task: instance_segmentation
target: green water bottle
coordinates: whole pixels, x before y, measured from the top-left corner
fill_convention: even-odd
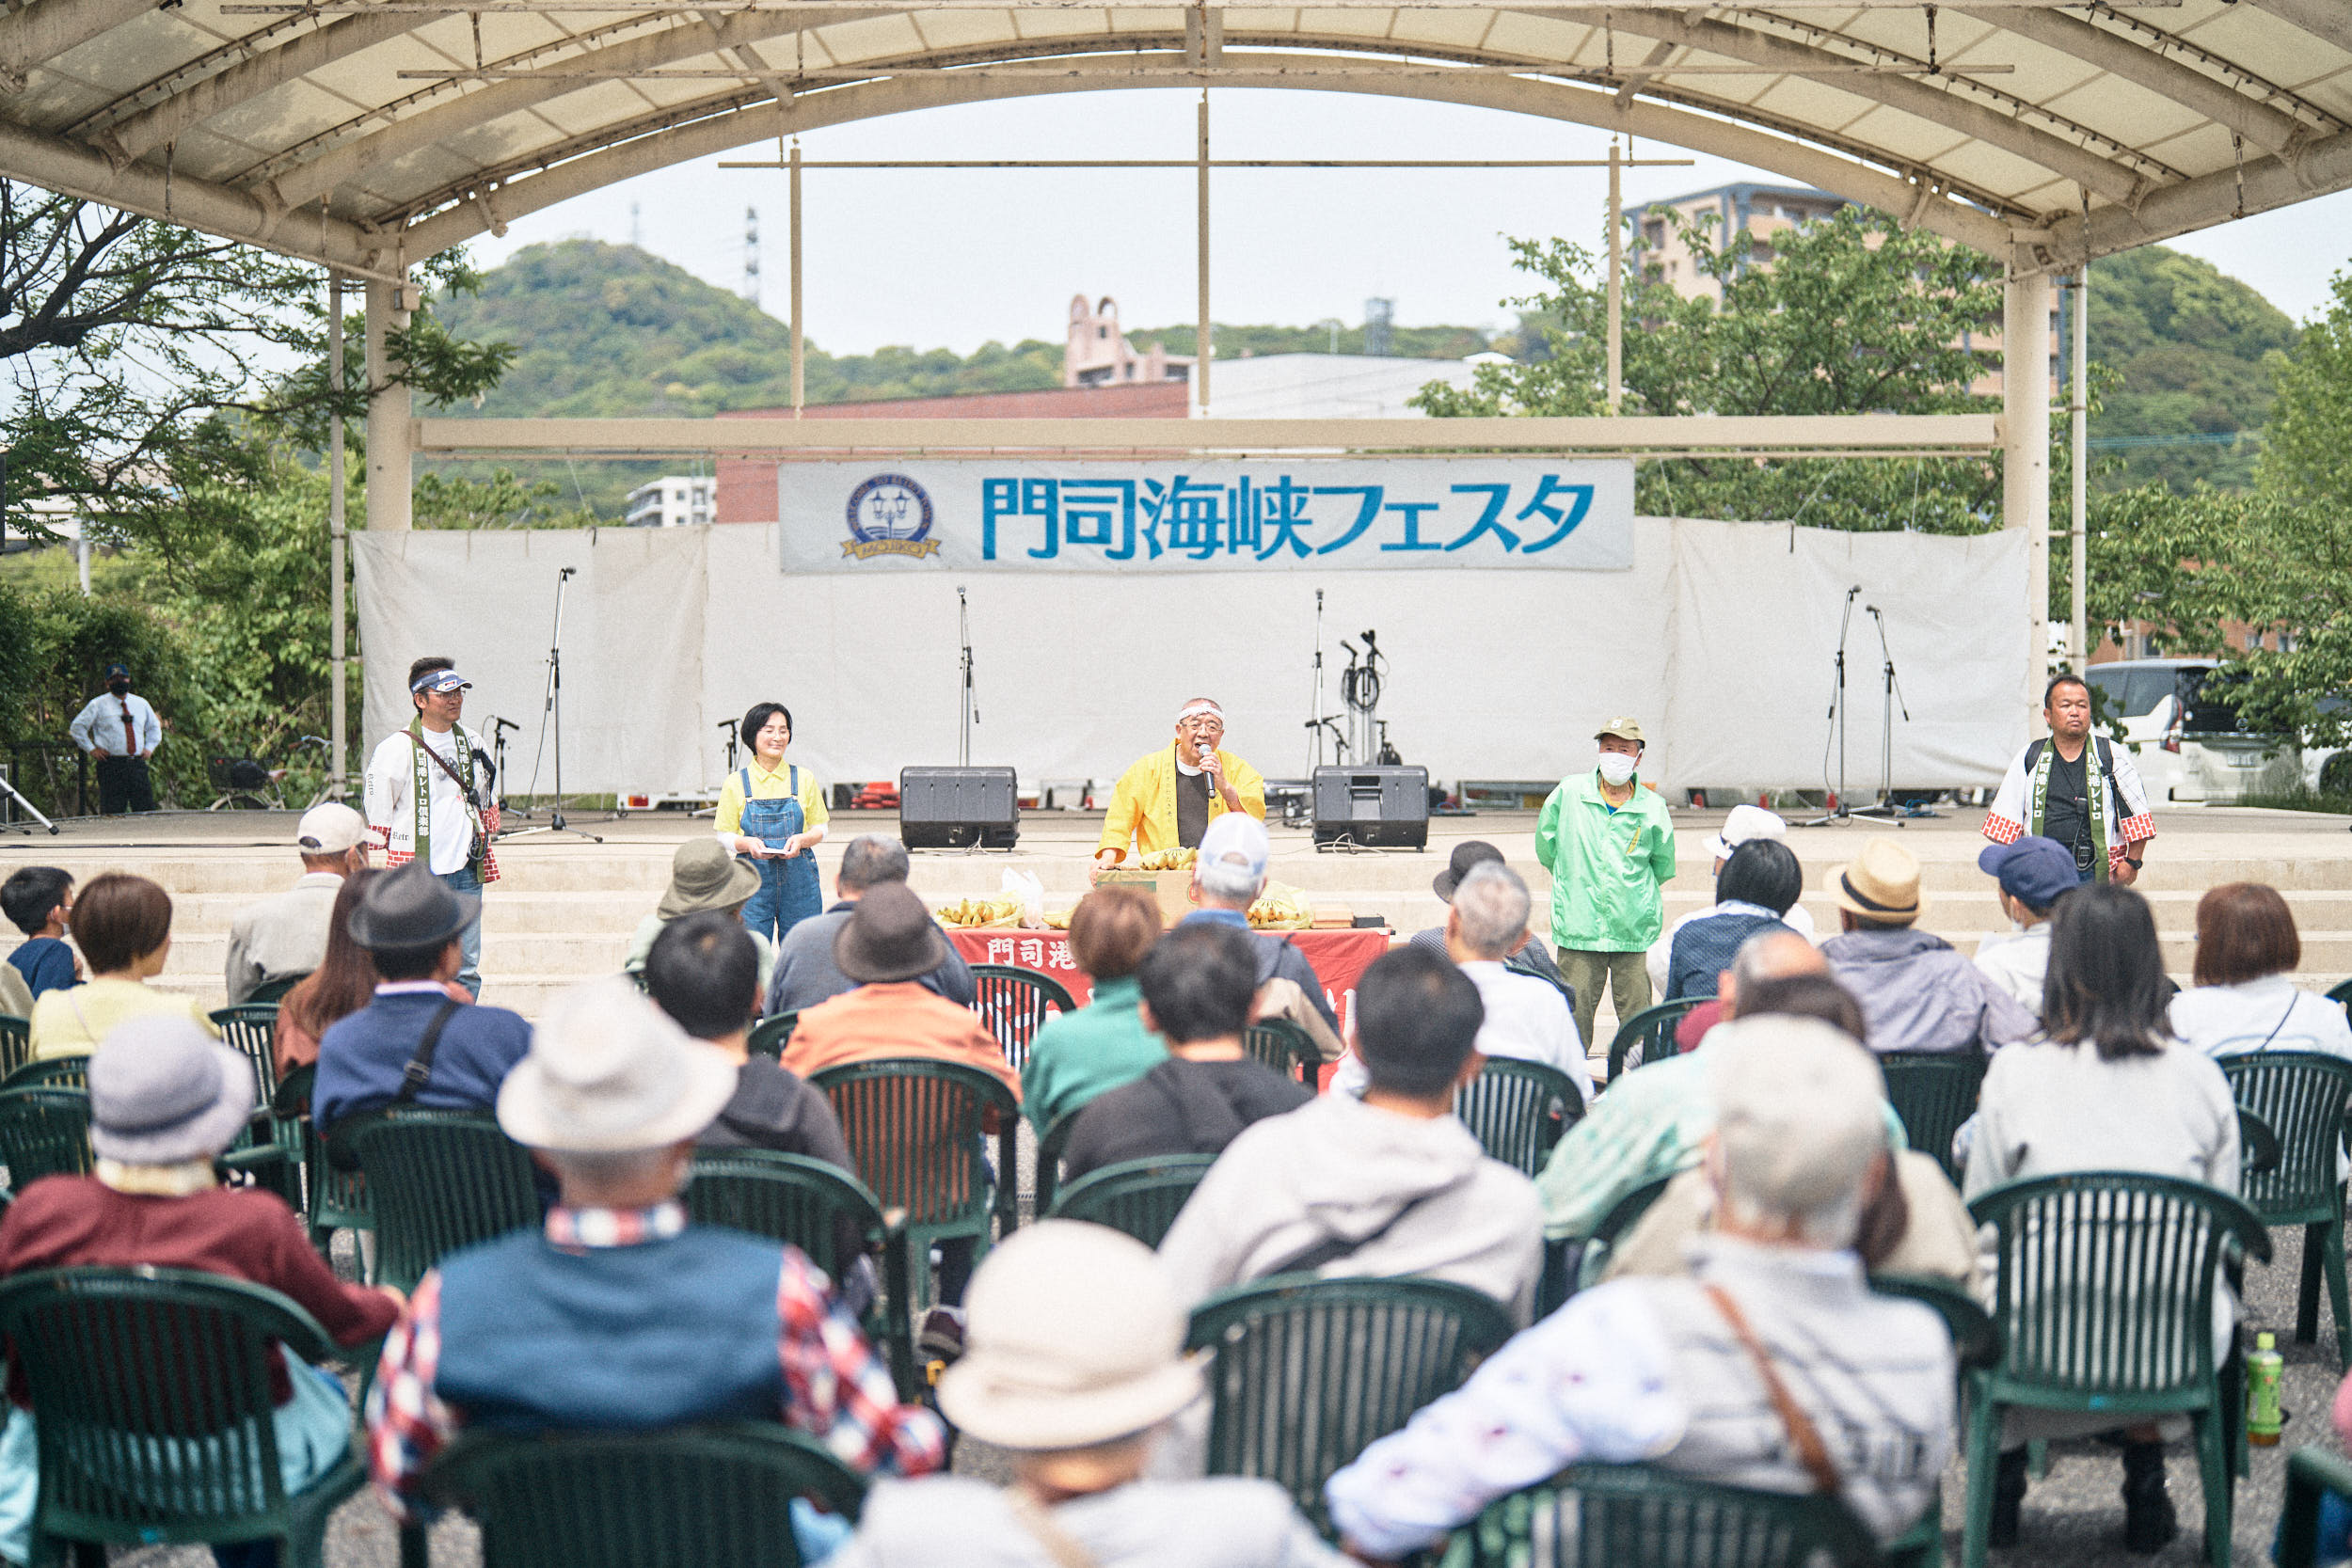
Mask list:
[[[2247,1439],[2253,1446],[2275,1446],[2279,1441],[2284,1421],[2280,1399],[2283,1361],[2275,1348],[2275,1336],[2267,1331],[2257,1335],[2255,1351],[2247,1356]]]

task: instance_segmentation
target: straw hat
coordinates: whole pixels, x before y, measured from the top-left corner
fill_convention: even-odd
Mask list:
[[[1912,852],[1895,840],[1876,837],[1867,842],[1860,857],[1849,864],[1833,867],[1827,879],[1828,891],[1838,907],[1872,923],[1893,926],[1913,924],[1926,907],[1920,889],[1920,865]]]
[[[760,888],[760,874],[750,863],[736,858],[714,838],[702,837],[681,844],[674,855],[672,880],[657,907],[657,916],[665,922],[706,910],[734,911],[745,904]]]
[[[497,1117],[509,1136],[524,1146],[559,1152],[614,1153],[659,1148],[692,1138],[711,1122],[738,1087],[738,1068],[720,1049],[693,1039],[625,979],[612,976],[564,991],[534,1028],[530,1052],[507,1075],[497,1097]]]
[[[1001,1448],[1029,1451],[1083,1449],[1134,1436],[1164,1422],[1199,1398],[1203,1387],[1199,1365],[1183,1353],[1187,1319],[1171,1279],[1154,1253],[1118,1230],[1081,1222],[1049,1219],[1021,1229],[992,1251],[968,1286],[966,1352],[941,1378],[937,1392],[940,1410],[958,1429]]]
[[[128,1020],[108,1032],[87,1065],[91,1149],[100,1158],[138,1164],[171,1164],[215,1156],[231,1145],[257,1107],[254,1071],[241,1053],[218,1043],[186,1015],[149,1015]]]

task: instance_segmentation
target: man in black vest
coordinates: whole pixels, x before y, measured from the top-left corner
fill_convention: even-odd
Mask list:
[[[2071,849],[2080,880],[2110,879],[2124,886],[2136,880],[2154,829],[2149,800],[2129,752],[2091,734],[2091,704],[2088,685],[2077,676],[2061,673],[2045,689],[2044,719],[2052,734],[2028,745],[2010,768],[1981,829],[1986,838],[2006,845],[2026,835],[2048,837]]]

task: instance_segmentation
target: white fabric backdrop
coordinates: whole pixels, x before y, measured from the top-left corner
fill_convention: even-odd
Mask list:
[[[1037,574],[967,584],[979,715],[973,761],[1016,766],[1024,782],[1108,777],[1168,737],[1174,711],[1189,696],[1215,694],[1227,708],[1229,746],[1274,777],[1304,772],[1315,587],[1326,590],[1326,707],[1338,711],[1339,640],[1374,626],[1391,663],[1381,711],[1401,752],[1439,779],[1542,780],[1583,764],[1595,725],[1620,712],[1639,715],[1654,737],[1645,775],[1671,788],[1820,787],[1838,612],[1847,587],[1863,586],[1849,648],[1851,783],[1857,795],[1877,785],[1881,657],[1863,602],[1883,609],[1912,721],[1895,725],[1895,783],[1937,787],[1994,784],[2026,734],[2026,539],[2015,531],[1964,540],[1898,533],[1856,535],[1777,525],[1638,518],[1631,572],[1344,572],[1267,580]],[[414,656],[447,653],[475,683],[467,721],[487,735],[494,715],[523,724],[510,743],[510,789],[529,789],[542,718],[557,568],[574,565],[564,634],[564,787],[574,793],[689,790],[716,784],[723,762],[717,722],[765,698],[787,703],[797,721],[793,758],[826,781],[895,779],[901,765],[954,761],[960,704],[955,585],[947,578],[785,577],[771,524],[659,530],[355,533],[369,743],[405,721],[405,668]],[[540,763],[540,791],[553,789],[551,756]]]

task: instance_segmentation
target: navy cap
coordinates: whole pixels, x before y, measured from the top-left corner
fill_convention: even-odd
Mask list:
[[[1991,845],[1979,855],[1979,869],[1996,878],[2003,891],[2033,910],[2047,911],[2061,895],[2078,886],[2080,879],[2073,854],[2055,839],[2028,835],[2007,845]]]
[[[128,678],[131,673],[127,666],[119,662],[107,665],[104,673],[104,679],[111,680],[119,676]]]

